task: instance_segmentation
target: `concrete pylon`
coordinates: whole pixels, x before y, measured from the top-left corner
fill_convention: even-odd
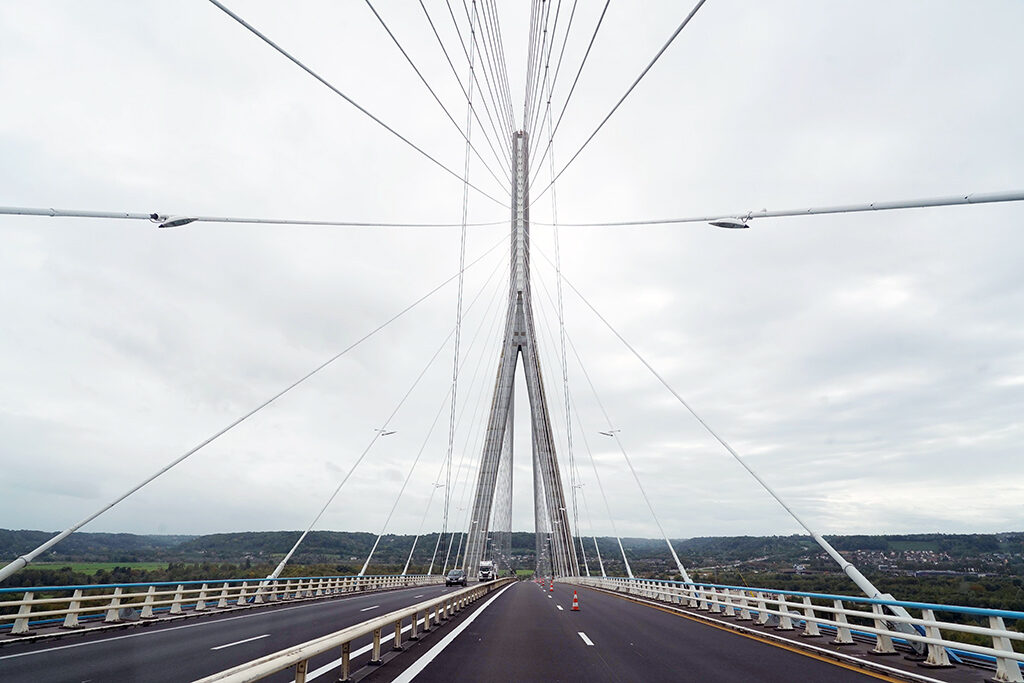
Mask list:
[[[511,428],[509,417],[514,398],[514,379],[518,360],[522,356],[531,414],[535,507],[544,510],[551,529],[537,529],[537,534],[549,534],[552,567],[556,576],[578,576],[579,569],[557,458],[537,348],[530,284],[528,161],[528,134],[518,130],[512,137],[514,168],[511,243],[511,263],[510,290],[504,337],[469,527],[464,568],[471,574],[483,556],[490,527],[498,473],[507,431]],[[509,447],[503,457],[513,457]]]

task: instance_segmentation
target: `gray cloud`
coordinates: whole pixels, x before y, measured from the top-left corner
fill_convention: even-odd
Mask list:
[[[1021,527],[1021,411],[1024,383],[1021,205],[1015,204],[755,221],[751,231],[717,231],[704,226],[561,230],[564,272],[585,295],[806,518],[825,532],[994,531]],[[255,227],[195,224],[175,231],[122,221],[2,217],[0,259],[0,444],[5,475],[0,483],[0,527],[58,528],[78,519],[327,359],[456,271],[458,231]],[[1021,188],[1023,175],[1018,77],[1021,6],[1013,2],[830,5],[795,1],[708,4],[558,184],[558,214],[563,221],[612,220],[807,206]],[[275,54],[211,6],[166,7],[150,2],[100,9],[64,2],[0,7],[0,205],[388,221],[453,221],[461,215],[461,186]],[[303,528],[380,427],[455,323],[455,289],[451,286],[92,525],[90,530],[192,532]],[[670,535],[793,533],[799,528],[705,433],[568,290],[565,323]],[[320,2],[286,10],[272,3],[243,2],[235,9],[452,168],[462,169],[463,146],[457,135],[363,6]],[[447,446],[447,413],[426,437],[451,381],[450,344],[391,423],[399,432],[378,442],[321,524],[322,529],[377,530],[421,446],[425,453],[391,526],[397,532],[417,529]],[[613,5],[555,142],[558,167],[585,139],[681,18],[675,3],[649,3],[643,12]],[[501,297],[503,246],[467,274],[466,297],[484,292],[466,320],[451,506],[463,507],[493,382]],[[618,452],[597,431],[607,426],[574,360],[569,361],[572,392],[621,534],[652,537],[657,531]],[[381,10],[458,121],[466,115],[457,89],[420,13],[396,7]],[[541,255],[533,259],[549,400],[565,436],[552,271]],[[514,98],[523,92],[527,12],[501,8]],[[528,430],[518,424],[514,526],[532,527]],[[597,534],[612,530],[575,424],[576,462]],[[582,27],[569,46],[554,100],[560,103],[589,38]],[[502,239],[502,227],[471,230],[467,253],[477,255]],[[503,220],[507,210],[474,195],[470,220]],[[537,254],[554,255],[550,228],[534,226]],[[601,7],[580,4],[578,27],[592,26]],[[443,490],[438,490],[425,526],[439,528]],[[490,192],[503,191],[475,164],[470,176]],[[549,221],[548,196],[534,206],[535,220]]]

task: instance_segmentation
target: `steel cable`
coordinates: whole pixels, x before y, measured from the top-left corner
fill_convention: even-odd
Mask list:
[[[393,135],[401,140],[446,172],[462,182],[469,182],[448,167],[356,102],[325,79],[277,44],[264,34],[217,0],[208,0],[214,5],[303,70]],[[484,196],[502,206],[509,208],[507,204],[484,191],[474,185],[470,184],[473,189]]]
[[[533,200],[539,199],[554,183],[575,160],[638,84],[644,77],[704,4],[707,0],[699,0],[696,4],[675,30],[663,46],[604,118],[577,151],[549,183]]]
[[[384,20],[374,7],[371,0],[365,0],[367,5],[421,81],[442,109],[449,120],[465,141],[468,147],[477,157],[484,167],[507,194],[511,197],[511,192],[480,154],[476,147],[472,145],[468,128],[464,131],[454,119],[452,115],[425,78]],[[505,182],[511,184],[511,178],[505,173]],[[464,172],[464,177],[468,179],[468,170]],[[495,152],[496,158],[501,161]]]

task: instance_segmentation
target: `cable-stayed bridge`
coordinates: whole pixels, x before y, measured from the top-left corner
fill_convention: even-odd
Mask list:
[[[328,497],[275,569],[266,578],[135,585],[20,587],[5,589],[0,675],[6,680],[314,680],[318,678],[412,680],[767,680],[799,678],[806,680],[1021,680],[1017,612],[909,602],[883,592],[819,533],[673,386],[561,271],[555,182],[567,171],[702,9],[704,0],[692,7],[622,96],[563,166],[554,165],[553,141],[574,90],[570,89],[559,114],[552,110],[552,94],[559,72],[558,31],[561,3],[533,2],[522,114],[511,97],[496,3],[465,4],[465,18],[451,12],[468,68],[463,78],[448,57],[466,101],[465,125],[456,121],[371,2],[368,6],[465,141],[461,174],[369,110],[259,27],[218,1],[210,1],[228,17],[439,169],[463,183],[459,272],[349,346],[43,544],[6,564],[0,577],[9,580],[69,536],[295,389],[449,284],[458,284],[453,329]],[[851,581],[849,594],[816,594],[759,586],[718,585],[692,581],[565,327],[562,288],[571,290],[724,451],[803,528]],[[448,407],[448,447],[437,474],[426,482],[413,463],[386,517],[376,542],[356,576],[288,577],[287,565],[377,443],[397,432],[393,421],[409,395],[453,340],[452,376],[434,425]],[[607,424],[600,434],[615,443],[637,487],[636,505],[645,508],[671,554],[675,570],[671,581],[636,577],[619,540],[625,576],[608,576],[594,538],[592,555],[581,526],[581,510],[587,511],[572,434],[586,438],[569,386],[569,351],[575,356]],[[487,292],[464,293],[464,274],[502,246],[508,249],[486,283],[498,282],[491,306],[501,331],[493,390],[480,402],[478,444],[457,446],[455,436],[465,409],[466,359],[460,350],[464,316]],[[373,556],[408,485],[420,483],[443,493],[441,529],[424,572],[415,571],[415,542],[400,574],[374,575]],[[536,547],[533,583],[507,577],[517,568],[507,545],[512,530],[515,381],[520,358],[529,402],[533,507]],[[647,223],[709,223],[717,228],[743,229],[769,218],[1022,201],[1024,193],[1011,191],[665,219],[593,223],[610,227]],[[4,207],[2,214],[151,221],[161,228],[184,228],[211,222],[354,226],[358,221],[199,216],[184,212],[117,212]],[[466,254],[469,197],[473,192],[511,212],[508,234],[482,255]],[[552,256],[532,247],[530,209],[545,194],[551,199],[555,242]],[[475,161],[501,187],[497,192],[469,178]],[[535,275],[538,263],[546,263],[556,278],[551,292]],[[595,480],[613,531],[615,522],[592,455]],[[554,406],[562,410],[565,451],[559,452]],[[499,578],[477,577],[481,562],[494,562]],[[469,459],[474,476],[461,479],[455,456]],[[543,300],[550,304],[550,330],[535,311]],[[452,498],[459,483],[471,496],[461,509]],[[541,348],[547,344],[554,365],[543,367]],[[547,160],[547,179],[531,189]],[[575,74],[583,73],[589,47]],[[601,28],[603,10],[590,40]]]

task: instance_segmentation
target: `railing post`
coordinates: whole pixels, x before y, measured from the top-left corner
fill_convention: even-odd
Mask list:
[[[29,618],[32,607],[29,601],[32,599],[33,593],[29,591],[24,593],[22,606],[20,606],[13,626],[11,632],[12,635],[21,635],[29,633]]]
[[[997,672],[994,680],[1002,682],[1019,682],[1024,681],[1021,674],[1020,667],[1017,661],[1011,658],[996,656]],[[993,648],[1002,652],[1012,653],[1013,649],[1010,639],[1003,635],[992,634]],[[989,616],[989,625],[991,629],[1000,633],[1006,631],[1002,617]]]
[[[219,598],[217,605],[218,608],[226,608],[228,605],[227,598],[228,600],[229,585],[226,581],[222,586]]]
[[[788,603],[784,594],[780,593],[778,595],[778,611],[782,613],[779,616],[779,623],[776,627],[776,630],[788,631],[794,629],[791,616],[788,607]]]
[[[78,618],[78,611],[81,606],[82,589],[76,589],[73,594],[63,625],[63,628],[76,628],[80,626]]]
[[[876,644],[871,653],[878,656],[889,656],[898,654],[894,648],[891,636],[886,633],[880,633],[876,635]],[[879,617],[883,617],[882,606],[878,604],[872,604],[872,611],[876,616],[873,622],[876,629],[888,631],[888,626],[885,620]]]
[[[410,641],[414,641],[419,640],[418,629],[418,611],[412,615],[412,620],[409,638]]]
[[[195,604],[194,611],[204,611],[206,607],[208,584],[204,583],[201,587],[200,593]]]
[[[119,586],[115,588],[111,601],[108,605],[104,621],[104,623],[116,623],[120,621],[119,613],[120,603],[120,597],[122,594],[122,588]]]
[[[758,617],[755,622],[757,625],[766,625],[770,616],[767,611],[767,607],[766,600],[763,593],[761,591],[757,591],[755,596],[758,613]]]
[[[247,582],[243,582],[239,592],[239,596],[236,603],[239,606],[245,605],[246,603],[248,583]]]
[[[341,647],[342,654],[341,659],[341,672],[337,683],[347,683],[350,679],[350,660],[351,644],[348,642],[344,642]]]
[[[367,663],[370,665],[374,665],[374,666],[382,664],[381,655],[381,629],[379,628],[374,630],[373,635],[373,643],[371,660]]]
[[[711,587],[710,589],[710,612],[718,614],[722,613],[722,604],[719,598],[719,593],[717,588]]]
[[[941,645],[933,644],[929,643],[927,657],[922,666],[933,668],[952,668],[945,647]],[[934,611],[930,609],[922,609],[922,619],[927,623],[924,625],[926,637],[938,640],[942,640],[941,630],[936,626],[926,622],[936,622]]]
[[[181,606],[183,591],[183,584],[178,584],[169,613],[172,614],[182,614],[182,606]]]
[[[727,588],[722,590],[723,597],[725,605],[724,606],[724,616],[735,617],[735,607],[732,598],[732,590]]]
[[[808,596],[803,596],[803,610],[805,618],[805,626],[800,636],[810,638],[821,637],[819,626],[817,622],[812,602]]]
[[[834,619],[840,626],[837,627],[835,640],[831,641],[833,645],[841,646],[854,645],[851,632],[848,626],[848,621],[844,610],[844,606],[841,600],[835,599],[833,605],[835,610]]]
[[[155,618],[153,612],[156,586],[150,585],[147,591],[140,617],[142,619],[150,619]]]
[[[295,683],[306,683],[309,659],[305,659],[300,661],[296,666],[295,677]]]
[[[752,616],[749,607],[748,599],[745,591],[741,590],[737,590],[740,610],[738,620],[743,621],[752,621]]]
[[[710,607],[707,596],[707,588],[701,585],[697,590],[697,609],[704,611],[708,611]]]
[[[402,620],[400,619],[394,623],[394,637],[392,649],[394,651],[400,651],[404,649],[402,645]],[[415,614],[413,619],[415,622]]]

